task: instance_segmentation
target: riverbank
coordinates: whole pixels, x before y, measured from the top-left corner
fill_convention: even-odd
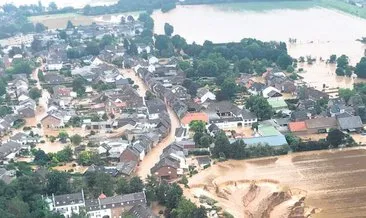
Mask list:
[[[335,9],[343,12],[349,14],[360,17],[361,18],[366,19],[366,8],[362,7],[359,7],[355,5],[352,5],[341,0],[316,0],[316,1],[319,7],[320,6],[326,8]]]

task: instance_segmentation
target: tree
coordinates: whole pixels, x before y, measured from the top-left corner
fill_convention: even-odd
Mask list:
[[[206,123],[202,121],[199,121],[196,120],[192,121],[189,125],[191,131],[196,132],[205,132],[206,130]]]
[[[247,107],[250,111],[255,113],[258,118],[258,119],[263,120],[269,119],[271,118],[273,114],[273,110],[271,106],[265,98],[261,96],[250,96],[246,103],[246,109]]]
[[[13,68],[10,73],[13,74],[31,74],[33,70],[32,63],[30,61],[26,60],[16,60],[18,61],[14,61],[12,68]]]
[[[55,2],[50,2],[49,5],[49,10],[52,11],[57,11],[58,8]]]
[[[72,87],[74,92],[76,92],[79,96],[83,96],[85,93],[85,89],[86,91],[84,84],[85,86],[86,81],[82,78],[80,77],[78,77],[74,79],[72,83]]]
[[[349,60],[348,56],[344,55],[341,55],[341,56],[337,58],[337,68],[341,68],[344,69],[348,66],[349,62]]]
[[[243,58],[245,59],[240,60],[238,64],[237,63],[237,67],[239,71],[239,72],[244,73],[253,73],[252,65],[250,60],[247,58]]]
[[[101,163],[100,155],[96,152],[92,151],[82,151],[79,155],[77,159],[77,162],[82,165],[85,166],[89,166],[93,164],[98,165]]]
[[[129,192],[130,190],[129,183],[126,179],[121,177],[122,178],[119,178],[117,182],[116,193],[120,195],[123,194],[127,194],[131,192]]]
[[[43,31],[47,30],[47,28],[44,24],[40,23],[36,23],[35,26],[35,31],[38,33],[45,32]]]
[[[60,39],[66,40],[67,39],[67,35],[66,31],[62,30],[61,30],[58,35]]]
[[[114,184],[110,182],[113,181],[112,175],[101,172],[88,172],[85,174],[85,178],[86,184],[90,193],[91,193],[93,198],[98,196],[102,193],[103,193],[107,196],[113,196],[114,192]]]
[[[34,38],[31,44],[31,47],[33,51],[38,52],[42,50],[43,49],[41,40],[40,40],[36,38]]]
[[[54,195],[66,194],[70,192],[70,185],[69,183],[70,175],[64,172],[54,171],[52,171],[46,175],[47,180],[46,189],[48,194],[56,194]]]
[[[192,80],[190,79],[185,79],[182,84],[182,86],[186,88],[188,93],[189,94],[193,97],[194,96],[196,96],[198,88],[199,88],[199,85]]]
[[[131,179],[129,183],[129,193],[141,192],[143,190],[144,186],[144,185],[141,179],[139,178],[141,177],[136,176],[132,178]]]
[[[215,135],[215,142],[213,150],[212,148],[212,153],[213,157],[219,158],[217,157],[222,157],[226,158],[226,156],[229,152],[230,148],[230,143],[226,135],[222,130]]]
[[[73,23],[69,20],[68,19],[66,29],[73,29],[74,27]]]
[[[350,89],[346,89],[340,88],[339,91],[339,97],[343,98],[346,101],[344,102],[348,102],[350,98],[356,94],[356,92],[355,91]]]
[[[69,137],[68,133],[64,132],[60,132],[58,135],[59,140],[62,142],[66,142],[66,141]]]
[[[34,152],[34,160],[32,161],[38,165],[42,165],[42,166],[47,164],[50,160],[49,156],[43,151],[43,150],[39,149],[38,150]]]
[[[41,89],[40,91],[38,88],[31,88],[29,91],[29,97],[35,100],[38,100],[42,95]]]
[[[44,75],[42,70],[38,70],[38,74],[37,74],[39,81],[44,82],[45,80]]]
[[[81,143],[83,138],[79,135],[77,134],[76,134],[72,136],[71,135],[70,139],[72,143],[76,146],[80,144]]]
[[[207,215],[205,210],[203,207],[197,208],[197,206],[189,200],[188,200],[183,197],[180,200],[177,207],[172,210],[171,214],[173,217],[182,218],[203,218],[207,217]]]
[[[139,15],[138,20],[144,23],[144,28],[149,30],[153,30],[154,28],[154,21],[149,14],[145,13],[143,13]]]
[[[358,62],[355,68],[355,72],[358,77],[362,78],[366,78],[366,57],[362,57],[359,63]]]
[[[233,98],[237,92],[238,90],[237,84],[236,84],[234,79],[232,78],[226,78],[222,84],[221,85],[221,89],[217,96],[217,99],[220,100],[228,100]]]
[[[176,50],[180,51],[186,47],[187,45],[187,43],[185,39],[179,35],[174,35],[171,40],[172,40],[173,45]]]
[[[167,208],[172,209],[177,207],[180,200],[183,194],[183,192],[179,185],[175,183],[173,183],[170,187],[166,193],[166,204]]]
[[[285,54],[281,54],[283,55],[278,56],[277,62],[276,62],[277,64],[282,70],[286,70],[288,66],[292,65],[293,61],[293,60],[290,55]]]
[[[326,139],[331,145],[337,148],[338,146],[342,144],[344,140],[346,135],[341,131],[337,129],[334,129],[330,131],[327,136]]]
[[[70,146],[66,146],[65,148],[60,151],[57,152],[55,156],[57,159],[57,161],[62,162],[68,162],[72,160],[73,152],[73,151]]]
[[[86,46],[85,51],[87,55],[91,55],[95,56],[99,55],[100,51],[99,45],[96,41],[92,41],[87,43],[86,42]]]
[[[7,210],[14,216],[8,216],[11,217],[29,217],[29,205],[23,201],[19,198],[16,198],[18,197],[12,199],[8,202],[7,203]],[[3,212],[2,215],[4,215]],[[4,217],[6,217],[5,215]]]
[[[172,34],[174,31],[174,27],[168,23],[165,23],[164,28],[165,35],[170,36],[172,36]]]
[[[344,68],[338,67],[337,67],[335,72],[337,76],[344,76],[345,75],[345,71]]]
[[[329,63],[333,64],[336,63],[337,59],[337,57],[334,53],[333,55],[331,55],[329,59]]]

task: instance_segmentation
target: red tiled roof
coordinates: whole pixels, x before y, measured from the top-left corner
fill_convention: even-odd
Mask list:
[[[196,113],[188,113],[181,119],[181,123],[185,125],[187,125],[191,123],[193,121],[202,121],[208,123],[208,115],[205,113],[200,112]]]
[[[290,131],[293,132],[306,131],[307,129],[306,123],[303,121],[299,121],[301,122],[290,122],[288,125]]]

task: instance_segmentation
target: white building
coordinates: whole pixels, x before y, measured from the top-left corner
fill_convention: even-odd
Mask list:
[[[197,90],[197,96],[200,100],[201,103],[203,103],[207,101],[207,100],[211,100],[212,101],[216,100],[216,95],[209,91],[207,88],[204,87]]]

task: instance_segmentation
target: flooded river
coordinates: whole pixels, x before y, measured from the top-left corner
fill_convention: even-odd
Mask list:
[[[281,3],[276,6],[270,5],[273,3],[249,3],[213,5],[180,6],[166,14],[159,11],[154,12],[153,17],[155,21],[155,31],[158,33],[164,33],[164,25],[166,22],[173,25],[175,33],[181,35],[186,38],[188,42],[202,43],[206,40],[210,40],[214,42],[222,42],[239,41],[243,38],[255,38],[266,41],[285,41],[288,45],[288,50],[291,56],[297,58],[301,56],[309,56],[316,57],[318,61],[312,65],[307,65],[302,66],[307,72],[301,75],[305,77],[305,81],[316,87],[320,87],[325,83],[331,87],[344,87],[351,88],[354,80],[350,78],[337,77],[334,75],[335,67],[320,63],[319,58],[328,59],[332,53],[338,55],[345,54],[350,57],[351,64],[355,65],[363,55],[366,46],[355,40],[366,35],[366,20],[337,11],[319,7],[310,2],[288,3]],[[289,38],[297,38],[297,43],[291,45],[287,43]]]

